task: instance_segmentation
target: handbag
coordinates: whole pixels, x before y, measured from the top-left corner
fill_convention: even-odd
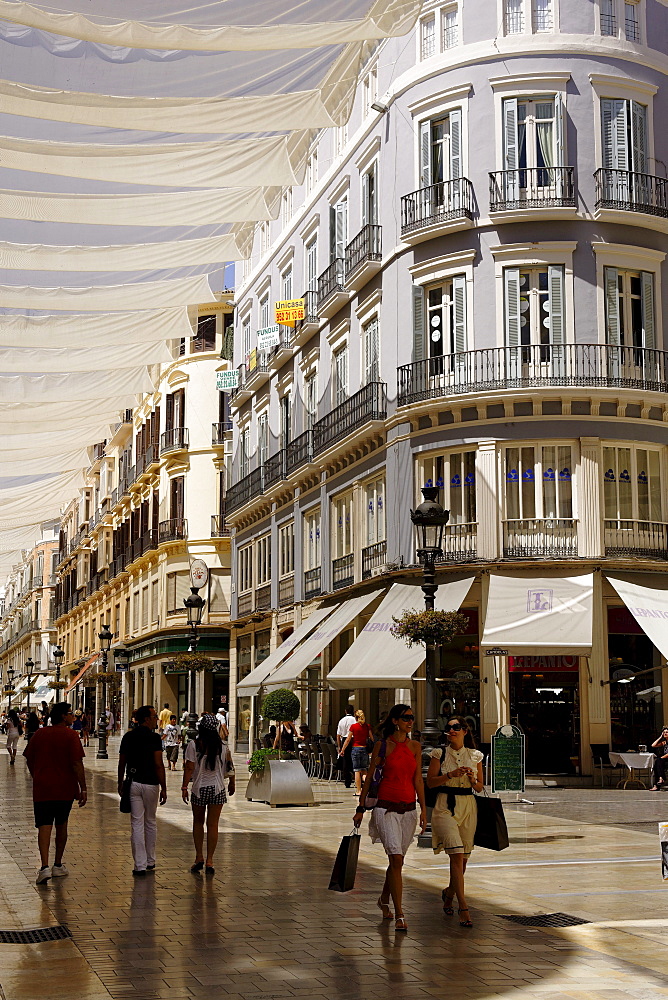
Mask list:
[[[500,851],[509,847],[509,837],[502,802],[500,798],[485,795],[476,797],[477,811],[477,821],[474,841],[474,845],[496,851]]]
[[[346,892],[353,889],[356,875],[361,835],[358,830],[354,830],[351,834],[343,837],[337,854],[328,888],[333,891]]]
[[[379,787],[382,779],[382,773],[386,755],[387,743],[384,738],[381,742],[379,753],[374,772],[365,800],[364,804],[366,808],[374,808],[377,803]]]
[[[127,814],[131,813],[130,789],[132,781],[132,778],[126,777],[123,781],[119,807],[121,813],[125,813]]]

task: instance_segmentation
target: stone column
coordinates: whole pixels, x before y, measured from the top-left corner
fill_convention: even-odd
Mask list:
[[[589,743],[610,743],[610,685],[600,683],[609,679],[608,637],[607,628],[607,610],[602,594],[602,576],[600,570],[596,570],[593,575],[594,581],[593,587],[592,650],[588,668],[585,660],[589,730]],[[589,750],[588,744],[583,750],[583,760],[588,760]]]
[[[500,532],[501,494],[497,484],[497,465],[496,442],[491,440],[479,441],[475,463],[477,527],[477,558],[492,560],[499,558],[500,553],[499,536]]]
[[[580,465],[577,483],[578,553],[579,558],[598,558],[604,556],[602,488],[601,471],[601,446],[599,437],[581,437],[580,442]]]
[[[509,673],[506,656],[485,656],[485,645],[480,645],[481,693],[481,731],[483,742],[489,742],[498,727],[510,722],[509,686]],[[481,578],[481,621],[480,634],[483,635],[486,616],[489,587],[489,572],[483,571]]]

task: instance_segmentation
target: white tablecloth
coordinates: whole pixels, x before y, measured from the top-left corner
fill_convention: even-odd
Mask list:
[[[633,769],[646,769],[652,766],[656,755],[652,753],[626,752],[625,753],[609,752],[609,758],[611,765],[625,765],[630,771]]]

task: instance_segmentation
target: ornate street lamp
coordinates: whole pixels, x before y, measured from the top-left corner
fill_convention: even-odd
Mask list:
[[[61,645],[57,645],[53,651],[52,656],[56,666],[56,681],[60,683],[60,676],[62,664],[65,656],[65,651],[59,646]]]
[[[188,624],[191,630],[191,634],[189,639],[188,654],[196,655],[199,640],[197,629],[201,623],[205,601],[199,595],[199,588],[191,586],[191,592],[188,598],[184,599],[184,603],[187,613]],[[197,738],[197,730],[196,693],[195,689],[196,685],[195,669],[191,666],[189,670],[189,709],[187,735],[189,741]]]
[[[114,666],[116,673],[123,674],[127,673],[129,666],[130,654],[130,650],[122,645],[120,645],[113,648],[112,652],[114,660]],[[118,709],[118,702],[116,706]]]
[[[113,637],[107,625],[102,625],[102,630],[98,635],[100,643],[102,665],[101,678],[102,691],[101,696],[101,706],[98,724],[98,751],[96,755],[96,759],[108,759],[107,746],[107,720],[106,709],[107,687],[108,655]]]
[[[35,664],[31,656],[26,660],[25,667],[25,671],[27,675],[27,683],[26,687],[27,701],[26,709],[28,714],[30,713],[30,698],[32,686],[33,672],[35,668]]]
[[[421,489],[424,499],[415,511],[411,510],[411,519],[415,527],[417,557],[423,568],[423,589],[426,610],[434,610],[435,597],[438,587],[435,581],[435,562],[443,553],[443,539],[444,531],[449,519],[449,511],[444,510],[438,501],[439,487],[426,486]],[[425,705],[425,717],[422,735],[423,746],[436,746],[439,738],[436,715],[436,645],[426,645],[425,656],[426,678]]]
[[[11,699],[14,692],[14,675],[15,671],[13,665],[7,667],[7,683],[5,686],[5,692],[8,696],[8,711],[11,710]]]

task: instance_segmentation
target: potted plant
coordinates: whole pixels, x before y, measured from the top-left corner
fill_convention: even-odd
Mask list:
[[[266,802],[273,807],[280,805],[310,805],[314,802],[312,790],[309,779],[300,761],[291,754],[289,760],[280,749],[260,749],[253,752],[249,761],[250,777],[246,792],[246,799]],[[289,689],[277,689],[266,696],[262,704],[262,715],[267,719],[274,719],[278,724],[296,719],[299,715],[301,710],[299,699]]]
[[[391,633],[397,638],[403,638],[409,647],[415,644],[421,644],[427,646],[439,646],[449,644],[456,635],[463,633],[468,624],[468,617],[456,611],[417,610],[412,609],[404,611],[400,617],[393,617],[394,624],[391,629]]]

